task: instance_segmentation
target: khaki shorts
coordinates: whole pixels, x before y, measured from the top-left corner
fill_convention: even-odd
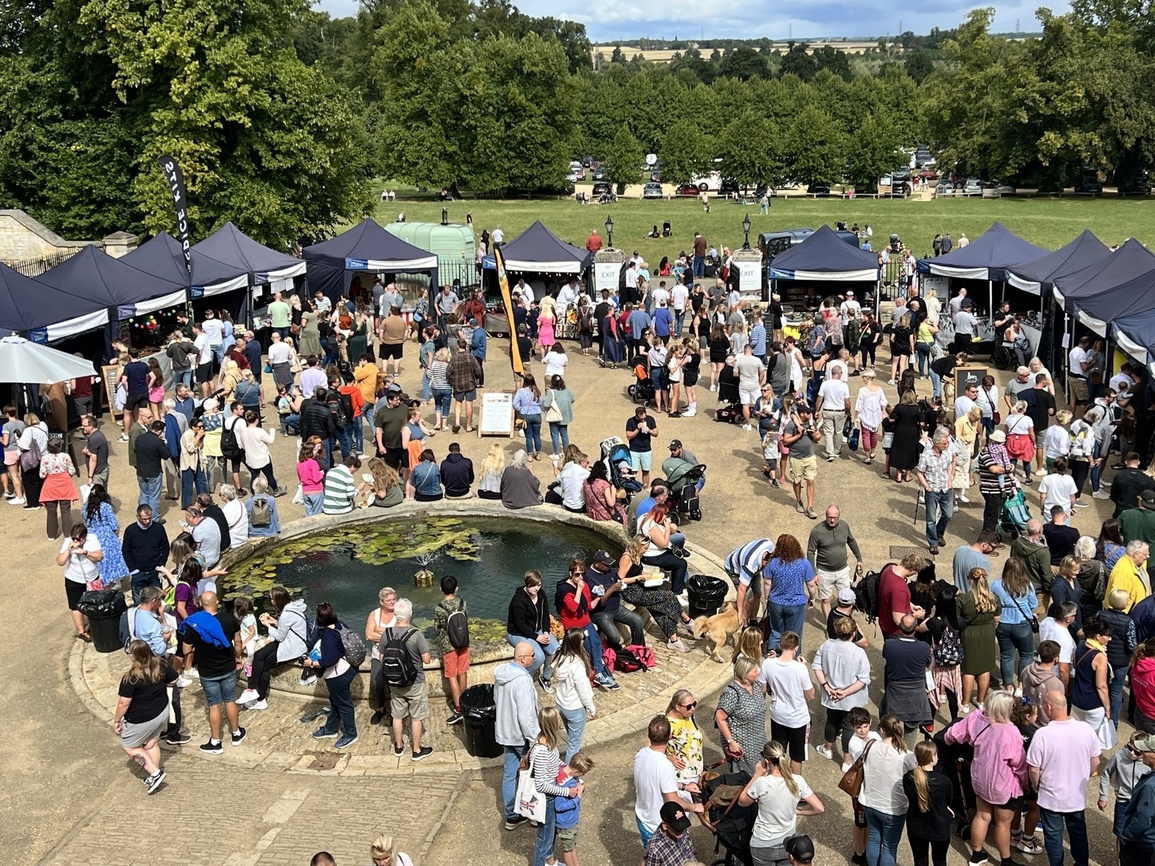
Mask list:
[[[579,831],[579,827],[559,829],[556,832],[555,845],[561,852],[566,853],[575,851],[577,844]]]
[[[424,679],[424,674],[418,671],[418,681],[406,687],[390,686],[390,714],[393,719],[403,719],[407,717],[417,721],[422,721],[428,718],[430,713],[427,684]]]
[[[813,455],[807,458],[798,458],[790,457],[788,467],[788,480],[793,484],[815,480],[817,476],[817,457]]]
[[[851,586],[850,575],[850,564],[840,570],[830,571],[817,569],[817,599],[824,600],[832,598],[837,591]]]
[[[1074,404],[1087,404],[1089,393],[1087,380],[1081,378],[1069,377],[1068,382],[1068,388],[1070,392],[1070,396]]]

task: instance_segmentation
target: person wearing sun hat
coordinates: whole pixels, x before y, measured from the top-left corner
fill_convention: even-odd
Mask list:
[[[979,470],[979,489],[984,499],[984,506],[982,532],[993,532],[997,531],[1004,501],[1015,493],[1017,485],[1014,475],[1014,466],[1006,447],[1006,434],[1004,430],[996,429],[989,435],[987,445],[980,450],[977,459]]]

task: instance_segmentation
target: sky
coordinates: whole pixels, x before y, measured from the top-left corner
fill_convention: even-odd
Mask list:
[[[759,0],[714,0],[706,5],[698,0],[665,0],[659,3],[640,3],[636,0],[515,0],[515,4],[523,13],[537,17],[549,16],[583,22],[593,43],[649,37],[659,39],[760,38],[765,35],[774,40],[841,37],[874,37],[910,31],[924,35],[932,28],[949,29],[958,25],[973,6],[961,6],[948,0],[926,0],[908,7],[881,0],[813,0],[806,4],[791,4],[793,14],[787,14],[783,4]],[[993,32],[1036,31],[1040,28],[1033,15],[1039,3],[1018,0],[997,4]],[[320,0],[315,7],[338,17],[356,14],[357,0]],[[1050,6],[1057,14],[1064,14],[1070,7],[1063,1]],[[710,17],[703,16],[703,6],[709,7]],[[661,19],[654,16],[659,10],[663,13]]]

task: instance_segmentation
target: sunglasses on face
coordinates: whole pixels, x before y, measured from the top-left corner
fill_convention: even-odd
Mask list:
[[[697,704],[697,700],[690,703],[683,705],[679,705],[679,708],[685,710],[690,710],[696,708]]]

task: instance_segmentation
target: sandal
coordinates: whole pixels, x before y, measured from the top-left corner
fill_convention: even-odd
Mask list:
[[[466,433],[470,433],[475,432],[475,428],[471,427],[466,427],[465,430]]]
[[[888,470],[887,472],[882,473],[882,477],[888,479],[892,478]]]
[[[86,632],[76,633],[76,639],[79,639],[87,643],[92,643],[92,638],[90,633]]]

